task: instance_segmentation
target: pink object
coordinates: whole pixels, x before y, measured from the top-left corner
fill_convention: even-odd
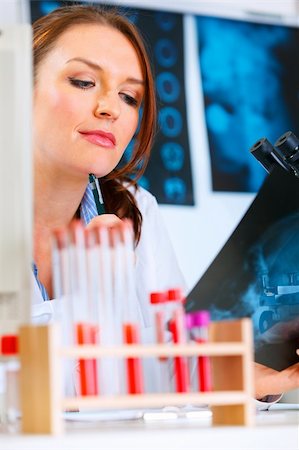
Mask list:
[[[201,311],[191,312],[186,315],[186,326],[190,331],[193,340],[198,343],[204,343],[208,342],[208,326],[210,322],[210,315],[209,311],[203,310]],[[208,392],[212,390],[211,369],[211,365],[210,358],[206,356],[198,356],[198,387],[200,392]]]

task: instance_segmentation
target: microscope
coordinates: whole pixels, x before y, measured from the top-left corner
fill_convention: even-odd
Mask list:
[[[258,160],[268,173],[271,173],[275,166],[280,165],[285,170],[299,177],[299,140],[291,131],[287,131],[276,140],[274,146],[264,137],[258,140],[250,149],[251,154]]]
[[[298,274],[289,274],[289,283],[286,285],[277,285],[272,284],[269,275],[264,273],[261,277],[262,292],[260,298],[260,306],[265,308],[261,314],[259,320],[259,329],[261,333],[265,332],[277,323],[294,319],[299,313],[299,279]],[[259,161],[269,174],[278,166],[299,178],[299,140],[291,131],[287,131],[277,139],[274,146],[264,137],[260,139],[251,147],[250,151],[255,158]]]

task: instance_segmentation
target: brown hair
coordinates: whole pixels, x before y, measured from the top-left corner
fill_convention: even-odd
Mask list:
[[[137,182],[144,172],[149,159],[151,149],[155,132],[156,120],[156,106],[154,82],[148,55],[141,37],[135,26],[115,9],[109,9],[97,6],[81,5],[73,5],[59,8],[37,20],[33,25],[33,46],[34,74],[36,79],[39,66],[46,55],[51,51],[60,35],[72,26],[80,24],[95,24],[109,26],[116,29],[126,36],[133,46],[138,56],[142,69],[145,85],[142,116],[138,132],[135,137],[135,145],[130,161],[121,167],[115,169],[105,177],[101,179],[101,184],[107,212],[116,214],[121,218],[130,218],[133,223],[136,243],[138,242],[141,232],[142,217],[133,195],[127,189],[126,185],[132,185],[137,189]]]

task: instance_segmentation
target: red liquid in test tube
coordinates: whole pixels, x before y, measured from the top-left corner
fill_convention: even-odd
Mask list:
[[[140,358],[127,358],[126,362],[127,372],[127,390],[129,394],[142,394],[144,389],[143,384],[142,363]],[[125,344],[139,344],[140,342],[139,329],[137,325],[133,323],[123,323],[123,335]]]
[[[6,419],[9,422],[14,422],[18,420],[20,413],[20,395],[19,391],[20,387],[20,361],[18,360],[19,346],[18,335],[4,335],[1,337],[0,348],[0,352],[4,355],[13,357],[13,359],[7,361],[4,365],[4,380],[0,380],[5,383],[5,391],[0,395],[4,394],[5,398],[4,410]],[[3,412],[1,411],[1,416]]]
[[[98,393],[97,363],[95,359],[79,359],[80,379],[80,388],[82,396],[93,395],[97,395]],[[91,324],[81,323],[76,324],[76,330],[77,342],[79,345],[86,344],[97,344],[97,328]]]
[[[172,318],[170,322],[169,328],[173,335],[173,342],[176,344],[186,344],[185,319],[185,314],[183,305],[185,299],[182,291],[179,287],[174,289],[169,289],[167,292],[167,307],[172,313]],[[176,385],[176,392],[189,392],[190,384],[189,370],[188,366],[188,362],[186,358],[181,356],[178,356],[174,358],[175,383]]]
[[[189,392],[190,385],[190,381],[188,363],[186,357],[176,356],[174,359],[175,381],[176,385],[176,392],[181,393],[185,392]],[[186,341],[185,332],[185,328],[184,312],[180,309],[176,309],[173,314],[173,318],[170,324],[170,330],[173,335],[173,342],[176,344],[184,344]]]
[[[135,259],[134,254],[134,244],[132,223],[128,221],[123,221],[122,234],[122,238],[124,246],[124,256],[126,283],[124,293],[124,303],[122,323],[123,337],[124,344],[140,344],[141,339],[140,338],[138,320],[136,320],[136,302],[134,301],[135,295],[135,272],[134,263]],[[143,380],[142,361],[140,358],[132,357],[128,357],[125,362],[126,366],[127,386],[127,390],[128,394],[140,394],[144,392]]]
[[[93,281],[89,276],[88,256],[93,244],[92,233],[85,233],[83,226],[81,221],[76,220],[71,223],[70,232],[73,248],[73,256],[75,264],[73,273],[74,281],[74,291],[76,295],[73,299],[74,303],[76,319],[75,331],[78,346],[88,344],[93,345],[97,343],[97,327],[94,322],[94,310],[90,291],[88,287]],[[94,395],[98,395],[97,362],[95,359],[79,359],[80,379],[81,396]]]

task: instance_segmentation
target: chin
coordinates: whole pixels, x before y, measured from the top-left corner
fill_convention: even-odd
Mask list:
[[[98,178],[102,178],[109,174],[113,169],[106,170],[106,171],[102,169],[101,170],[97,170],[97,169],[93,167],[94,168],[90,168],[87,175],[91,173],[95,175]]]
[[[109,174],[114,170],[117,165],[118,164],[112,164],[114,165],[104,166],[106,165],[97,166],[93,165],[93,167],[91,167],[89,172],[87,173],[93,173],[96,177],[101,178],[108,175]]]

